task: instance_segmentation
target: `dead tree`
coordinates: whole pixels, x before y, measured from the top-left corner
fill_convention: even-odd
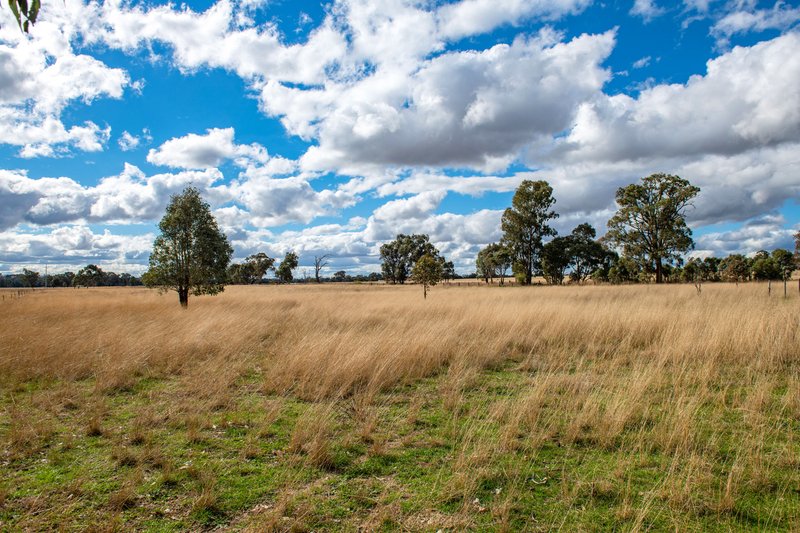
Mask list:
[[[328,265],[327,259],[331,258],[329,254],[325,254],[321,256],[314,256],[315,281],[319,283],[321,282],[320,277],[320,273],[321,269]]]

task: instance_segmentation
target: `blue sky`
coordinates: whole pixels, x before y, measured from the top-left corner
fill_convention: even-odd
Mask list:
[[[90,262],[117,271],[142,272],[168,196],[191,184],[201,188],[240,258],[260,250],[276,257],[295,249],[307,269],[316,255],[331,254],[330,270],[371,271],[377,269],[379,245],[400,232],[425,232],[462,272],[472,271],[477,250],[500,237],[499,219],[521,179],[546,179],[554,186],[561,233],[587,220],[603,234],[617,188],[654,172],[677,173],[702,188],[690,217],[699,256],[792,246],[792,234],[800,228],[800,6],[795,2],[625,0],[607,3],[587,0],[338,1],[318,3],[282,0],[194,2],[179,5],[150,2],[59,2],[47,2],[30,36],[21,35],[5,8],[0,24],[0,273],[23,269],[74,270]]]

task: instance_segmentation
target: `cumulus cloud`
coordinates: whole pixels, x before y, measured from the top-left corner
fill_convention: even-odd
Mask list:
[[[101,222],[133,223],[153,220],[162,215],[171,194],[177,193],[190,184],[210,191],[212,184],[223,176],[215,169],[200,171],[187,171],[174,174],[158,174],[148,177],[136,167],[127,164],[120,175],[104,178],[95,186],[83,186],[73,179],[65,177],[32,179],[20,172],[0,171],[0,198],[8,210],[4,209],[0,229],[7,229],[19,224],[51,225],[66,223]]]
[[[118,145],[122,151],[129,151],[134,150],[142,145],[146,145],[153,141],[149,129],[145,128],[140,135],[134,135],[127,131],[123,131],[118,140]]]
[[[270,227],[293,222],[308,223],[319,216],[336,214],[340,209],[354,205],[358,198],[355,194],[342,190],[316,190],[310,185],[315,175],[303,174],[285,175],[296,170],[293,162],[280,158],[269,159],[262,165],[256,159],[264,154],[263,149],[247,145],[233,145],[229,157],[248,154],[247,166],[236,178],[226,183],[222,172],[218,168],[191,169],[147,175],[138,167],[126,163],[121,174],[105,177],[94,186],[85,186],[68,177],[34,179],[19,171],[0,171],[0,199],[5,207],[0,222],[0,231],[20,224],[49,225],[68,223],[119,223],[126,224],[155,221],[161,216],[171,196],[190,186],[198,187],[220,216],[221,224],[232,231],[238,226]],[[187,154],[179,149],[176,154]]]
[[[613,48],[614,33],[581,36],[561,43],[552,32],[546,31],[533,38],[519,38],[510,45],[498,45],[482,52],[457,52],[442,54],[427,62],[411,77],[381,79],[379,85],[365,82],[352,86],[335,101],[336,108],[317,118],[319,145],[309,149],[302,161],[304,168],[317,169],[346,167],[354,162],[400,166],[454,166],[494,170],[504,168],[515,159],[521,146],[541,136],[549,137],[568,127],[573,119],[576,106],[598,92],[610,74],[599,65]],[[296,107],[288,105],[289,114]],[[289,117],[293,124],[299,117]]]
[[[325,68],[346,51],[346,39],[332,27],[332,19],[327,18],[323,25],[311,32],[308,42],[303,45],[284,45],[277,29],[269,24],[256,29],[247,14],[237,11],[238,6],[226,0],[220,0],[204,12],[198,13],[187,8],[176,11],[171,4],[148,9],[137,7],[131,8],[118,2],[107,2],[102,5],[98,17],[103,24],[97,31],[87,32],[86,37],[132,53],[155,41],[164,43],[172,48],[176,64],[186,72],[208,67],[216,67],[228,69],[249,80],[267,73],[276,79],[296,83],[321,83]]]
[[[480,196],[487,192],[512,192],[518,187],[522,179],[533,176],[533,173],[524,172],[505,177],[497,176],[450,176],[438,173],[420,172],[414,172],[410,176],[379,185],[375,188],[379,196],[415,194],[423,193],[427,191],[455,192],[476,197]]]
[[[57,155],[71,150],[100,151],[110,136],[110,128],[90,122],[69,126],[62,121],[61,115],[67,106],[74,103],[89,105],[98,98],[121,98],[130,81],[126,72],[118,68],[111,68],[89,55],[74,53],[71,42],[75,28],[67,22],[71,9],[60,10],[49,6],[43,9],[40,22],[35,27],[32,38],[20,34],[8,9],[0,10],[0,143],[20,146],[20,156],[27,158]]]
[[[420,193],[410,198],[390,201],[377,208],[374,212],[374,217],[379,220],[387,220],[391,221],[400,220],[418,220],[424,218],[435,210],[446,195],[448,191],[438,190]]]
[[[530,18],[536,17],[545,20],[552,20],[560,18],[566,15],[579,13],[590,4],[590,0],[527,1],[523,0],[465,0],[460,2],[443,5],[437,13],[441,34],[450,39],[483,33],[503,24],[516,24]]]
[[[157,149],[151,149],[147,156],[147,161],[153,164],[178,168],[188,168],[192,169],[218,167],[223,161],[232,157],[236,153],[236,148],[233,143],[234,132],[233,128],[220,129],[216,128],[208,130],[205,135],[189,134],[183,137],[168,140]]]
[[[140,273],[146,269],[147,262],[154,238],[153,234],[148,232],[141,235],[123,235],[115,234],[106,229],[100,233],[93,232],[88,226],[82,225],[56,226],[47,232],[9,231],[0,231],[0,264],[7,263],[18,265],[20,269],[25,265],[40,269],[43,262],[48,264],[51,272],[62,270],[75,270],[79,265],[98,264],[105,269],[120,272]]]
[[[665,10],[656,4],[654,0],[635,0],[632,8],[630,11],[631,15],[640,17],[646,22],[647,22],[663,14]]]
[[[156,149],[152,149],[148,152],[147,161],[153,164],[185,169],[204,169],[218,167],[226,160],[233,160],[239,167],[247,167],[253,165],[270,165],[275,173],[290,173],[294,168],[294,163],[283,158],[270,158],[266,148],[256,143],[248,145],[239,145],[234,143],[234,128],[213,128],[207,130],[205,134],[192,134],[168,140]]]
[[[734,230],[707,233],[696,238],[696,249],[692,254],[700,257],[712,255],[720,257],[736,253],[747,255],[759,250],[765,250],[769,251],[778,248],[793,250],[794,246],[794,235],[800,227],[790,228],[785,227],[786,222],[782,216],[774,214],[760,217],[749,222]]]
[[[636,99],[626,95],[602,96],[580,105],[575,124],[565,138],[557,142],[557,147],[550,157],[601,161],[630,160],[658,156],[687,156],[705,154],[736,154],[757,147],[775,145],[800,139],[800,85],[796,81],[800,76],[800,34],[790,33],[748,48],[739,47],[707,63],[707,74],[693,76],[686,84],[658,85],[642,91]]]
[[[502,168],[515,159],[515,151],[532,136],[555,133],[568,125],[576,103],[601,87],[609,75],[599,66],[613,47],[613,34],[585,36],[564,44],[551,32],[481,52],[440,54],[448,41],[489,31],[498,26],[532,19],[553,20],[582,11],[588,0],[560,0],[556,2],[466,0],[439,6],[398,0],[338,0],[303,43],[286,44],[278,28],[272,25],[255,26],[245,7],[222,0],[203,12],[160,6],[147,8],[112,2],[90,7],[99,27],[84,38],[129,52],[144,49],[159,41],[169,46],[175,66],[186,71],[218,67],[235,72],[260,94],[261,107],[267,114],[279,118],[290,133],[320,144],[305,159],[308,168],[325,166],[329,169],[356,164],[455,164],[487,169]],[[185,162],[153,154],[151,159],[181,168],[207,168],[217,162],[214,149],[205,150],[206,157]],[[441,150],[430,150],[431,143],[441,144]],[[494,139],[484,148],[480,140]],[[345,141],[344,133],[354,136],[352,141]],[[583,72],[577,79],[571,73]]]
[[[717,36],[721,44],[726,44],[732,35],[753,32],[759,32],[771,29],[786,30],[796,25],[800,20],[800,7],[788,5],[781,1],[776,1],[772,8],[758,9],[746,3],[737,5],[737,7],[726,14],[714,23],[711,30],[712,34]]]
[[[340,209],[354,205],[356,201],[354,196],[345,192],[331,189],[315,190],[305,176],[294,176],[283,178],[275,178],[258,172],[254,172],[228,185],[219,188],[219,193],[238,205],[225,210],[226,227],[249,224],[259,227],[279,226],[291,222],[308,223],[319,216],[335,214]]]

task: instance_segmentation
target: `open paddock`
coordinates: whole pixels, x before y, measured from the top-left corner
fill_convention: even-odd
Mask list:
[[[768,296],[766,284],[706,284],[699,295],[692,285],[521,287],[454,284],[436,286],[424,301],[421,287],[347,284],[229,287],[220,296],[191,298],[186,312],[178,306],[177,296],[136,288],[38,290],[0,303],[0,528],[94,530],[235,528],[257,530],[542,530],[559,529],[785,530],[800,527],[800,297],[794,284],[785,299],[780,284]]]

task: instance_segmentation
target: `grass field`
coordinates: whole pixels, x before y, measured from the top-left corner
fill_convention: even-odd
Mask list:
[[[553,287],[437,286],[424,302],[421,287],[339,285],[230,287],[221,296],[190,299],[189,311],[181,311],[175,295],[128,288],[37,291],[0,302],[0,530],[194,530],[217,527],[258,531],[449,530],[545,531],[550,530],[797,530],[800,526],[800,300],[795,287],[787,299],[759,284],[706,284],[699,296],[692,286]]]

